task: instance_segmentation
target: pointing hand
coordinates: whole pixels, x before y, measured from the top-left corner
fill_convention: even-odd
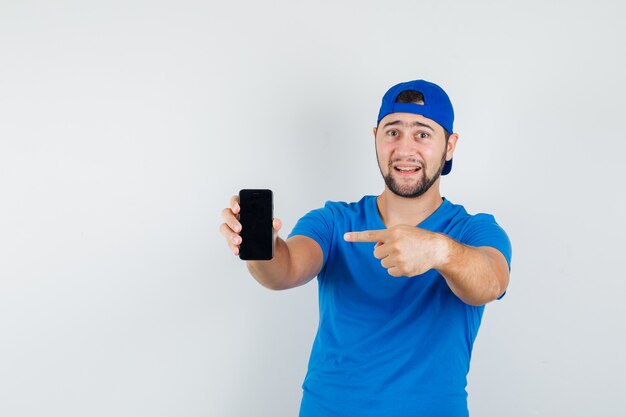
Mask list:
[[[443,258],[446,252],[446,247],[443,235],[408,225],[397,225],[387,229],[351,232],[344,234],[344,239],[349,242],[376,242],[374,250],[374,257],[381,260],[381,264],[389,274],[395,277],[405,276],[410,277],[422,274],[442,264]]]

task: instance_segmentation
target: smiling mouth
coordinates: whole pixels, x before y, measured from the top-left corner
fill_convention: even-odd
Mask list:
[[[415,173],[421,170],[421,167],[405,167],[395,166],[394,169],[397,172],[404,174],[410,174]]]

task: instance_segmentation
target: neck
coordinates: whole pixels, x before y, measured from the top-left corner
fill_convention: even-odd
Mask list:
[[[412,198],[401,197],[393,193],[386,187],[382,194],[377,197],[377,203],[378,209],[384,224],[388,228],[396,225],[403,224],[415,226],[419,224],[433,213],[443,202],[439,189],[439,180],[437,180],[426,193],[418,197]]]

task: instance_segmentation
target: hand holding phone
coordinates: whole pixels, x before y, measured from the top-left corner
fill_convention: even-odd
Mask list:
[[[220,226],[219,230],[225,238],[228,245],[235,256],[239,256],[243,239],[243,237],[249,238],[246,234],[242,234],[241,212],[242,208],[240,204],[241,196],[236,195],[232,196],[228,207],[222,210],[221,215],[224,222]],[[270,216],[260,216],[266,219],[260,223],[266,223],[269,217],[272,230],[271,239],[272,250],[279,231],[282,225],[281,221],[277,218],[272,218],[273,214],[272,205],[271,190],[264,190],[269,192],[269,200],[266,195],[262,200],[265,202],[260,204],[265,207],[270,211]],[[258,260],[256,259],[246,259],[258,257],[246,253],[247,249],[244,249],[244,254],[242,259],[251,260]],[[242,190],[244,195],[243,198],[243,206],[248,205],[247,190]],[[267,245],[267,238],[262,239],[261,245]],[[250,223],[246,220],[247,214],[244,213],[243,218],[244,223]],[[271,257],[265,256],[258,256],[264,258],[272,259]],[[257,194],[252,197],[262,197]],[[251,244],[252,248],[258,246]],[[252,230],[253,224],[248,229]],[[250,210],[244,210],[245,213]]]
[[[238,220],[240,227],[240,236],[239,257],[243,260],[272,260],[274,253],[273,203],[273,195],[271,190],[265,189],[242,189],[239,194],[238,203],[239,210],[238,215]]]

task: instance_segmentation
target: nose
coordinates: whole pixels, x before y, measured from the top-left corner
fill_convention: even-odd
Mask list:
[[[397,157],[415,157],[418,152],[418,147],[415,141],[411,136],[407,135],[402,135],[397,142],[395,153]]]

